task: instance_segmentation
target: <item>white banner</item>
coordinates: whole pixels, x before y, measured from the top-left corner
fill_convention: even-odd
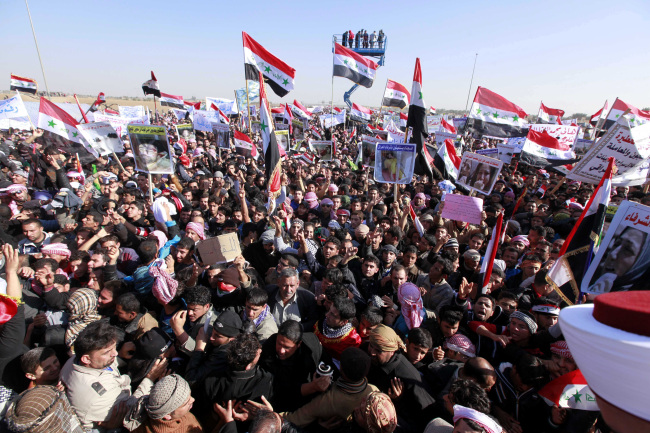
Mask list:
[[[23,102],[19,94],[18,94],[10,98],[0,101],[0,119],[9,119],[22,118],[26,121],[29,121],[28,118],[29,115]]]
[[[594,184],[598,184],[608,166],[608,157],[614,157],[618,171],[612,178],[612,186],[628,186],[643,185],[650,174],[650,123],[641,125],[630,130],[628,120],[622,117],[595,143],[569,173],[568,178],[582,181]]]
[[[562,146],[566,146],[572,149],[578,134],[580,128],[576,126],[558,125],[548,124],[534,124],[529,128],[538,132],[546,131],[551,136],[557,139]]]
[[[171,108],[171,110],[176,117],[178,121],[185,119],[186,113],[187,115],[187,110],[178,109],[174,108]]]
[[[442,115],[428,115],[427,118],[427,123],[428,131],[433,132],[438,130],[441,124]]]
[[[84,138],[88,145],[85,147],[92,153],[96,153],[103,156],[115,152],[124,152],[123,144],[114,127],[107,122],[93,122],[95,123],[81,124],[77,125],[77,128]]]
[[[141,118],[126,118],[118,116],[109,115],[103,114],[99,112],[94,112],[94,118],[95,122],[107,122],[114,128],[117,133],[119,137],[121,137],[127,134],[127,125],[132,124],[149,125],[149,118],[145,116]]]
[[[451,133],[447,132],[435,132],[435,141],[438,147],[439,147],[444,144],[445,139],[450,139],[455,142],[458,138],[458,135],[456,134]]]
[[[212,123],[220,123],[219,116],[218,112],[214,111],[199,110],[195,110],[194,115],[194,120],[193,122],[195,131],[196,130],[207,132],[213,132]]]
[[[341,112],[333,116],[331,114],[321,115],[320,118],[321,124],[324,129],[328,129],[339,124],[345,123],[346,114],[346,110],[342,110]]]
[[[146,111],[144,106],[118,106],[118,110],[120,114],[120,117],[129,118],[135,118],[139,119],[146,116]]]
[[[224,114],[229,115],[234,115],[239,113],[237,106],[237,101],[228,99],[220,98],[216,98],[206,97],[206,110],[209,111],[211,110],[211,105],[213,104],[219,108]]]

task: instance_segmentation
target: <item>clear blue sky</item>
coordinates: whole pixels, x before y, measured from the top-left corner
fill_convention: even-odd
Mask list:
[[[296,70],[295,89],[282,100],[312,104],[331,100],[331,35],[349,29],[384,30],[388,38],[386,66],[379,69],[372,89],[359,88],[351,100],[367,106],[379,106],[387,77],[411,87],[415,57],[421,57],[425,102],[437,108],[464,109],[474,57],[479,52],[472,94],[480,84],[520,105],[528,114],[536,114],[541,100],[549,107],[592,114],[609,98],[610,105],[617,96],[640,108],[650,106],[650,58],[643,47],[650,24],[650,2],[633,0],[624,2],[586,1],[541,2],[537,1],[325,1],[238,1],[232,2],[132,1],[94,1],[86,2],[30,0],[30,6],[50,89],[83,94],[141,95],[141,85],[154,69],[163,92],[190,97],[233,97],[233,90],[244,86],[244,75],[241,33],[242,29]],[[44,86],[24,1],[2,1],[0,7],[5,37],[0,65],[1,89],[8,89],[10,72],[37,79],[41,90]],[[343,94],[353,83],[337,77],[334,84],[334,103],[342,104]],[[271,102],[282,101],[274,95]]]

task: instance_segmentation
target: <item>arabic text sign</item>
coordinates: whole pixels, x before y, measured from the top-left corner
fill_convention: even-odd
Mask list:
[[[27,118],[29,115],[21,98],[19,95],[17,95],[0,102],[0,119],[19,118]]]
[[[450,139],[455,142],[459,135],[455,134],[446,132],[438,131],[439,132],[435,132],[435,141],[439,148],[442,145],[446,139]]]
[[[89,150],[100,155],[104,155],[116,152],[123,152],[124,150],[123,145],[115,129],[107,122],[93,122],[95,123],[81,124],[76,126],[88,144]]]
[[[624,200],[619,207],[582,281],[581,291],[596,295],[612,291],[647,290],[647,277],[646,272],[650,263],[650,207]]]
[[[533,124],[530,129],[539,132],[546,131],[551,136],[558,139],[560,145],[565,146],[572,149],[580,128],[576,126],[556,125],[550,124]]]
[[[217,111],[196,110],[194,113],[193,125],[195,130],[199,130],[205,132],[212,132],[212,123],[220,123]]]
[[[467,222],[471,224],[481,224],[481,216],[483,209],[483,200],[479,198],[464,195],[454,194],[446,194],[445,197],[444,206],[442,210],[441,217],[457,221]]]
[[[607,167],[609,157],[614,157],[619,172],[612,179],[612,186],[631,186],[644,184],[650,172],[650,138],[650,124],[638,126],[630,130],[627,119],[621,119],[612,126],[601,139],[594,144],[568,175],[569,179],[574,179],[594,184],[598,183],[602,177]],[[639,145],[634,142],[636,137]]]
[[[239,241],[236,233],[227,233],[229,234],[222,235],[204,240],[199,242],[197,246],[201,259],[204,265],[226,263],[234,261],[241,253]]]
[[[118,106],[118,110],[120,114],[120,117],[129,118],[141,118],[146,116],[145,107],[143,106]]]

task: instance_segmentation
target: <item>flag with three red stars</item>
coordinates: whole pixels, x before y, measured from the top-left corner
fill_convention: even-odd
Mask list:
[[[78,143],[83,144],[82,136],[76,126],[79,123],[68,113],[43,97],[40,100],[38,123],[37,127],[63,137],[71,141]]]
[[[281,187],[281,158],[280,151],[274,131],[274,124],[271,115],[264,83],[261,71],[258,78],[260,83],[260,128],[263,147],[265,166],[265,173],[268,184],[269,202],[269,213],[272,213],[275,206],[275,199],[279,195]]]

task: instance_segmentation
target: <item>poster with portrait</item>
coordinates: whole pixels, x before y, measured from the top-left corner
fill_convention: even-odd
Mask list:
[[[361,148],[362,154],[362,163],[364,166],[373,167],[375,166],[375,156],[377,143],[382,142],[382,140],[372,136],[366,135],[362,135],[362,144]]]
[[[305,132],[304,123],[299,119],[294,119],[292,122],[293,132],[293,136],[294,142],[299,142],[304,140],[304,130]]]
[[[184,139],[187,143],[191,139],[196,139],[196,136],[194,128],[192,124],[179,124],[175,126],[177,131],[178,137],[180,139]]]
[[[212,124],[212,131],[214,135],[217,146],[217,148],[226,149],[230,149],[230,128],[228,124],[217,123],[219,124]]]
[[[289,149],[289,142],[290,144],[289,135],[289,131],[287,130],[275,130],[276,139],[279,146],[286,151],[290,150]]]
[[[376,145],[374,177],[375,181],[383,183],[411,184],[413,176],[416,152],[416,144],[402,144],[381,142]]]
[[[333,145],[332,141],[310,141],[309,144],[311,151],[322,161],[331,161],[333,152]]]
[[[173,174],[173,169],[171,154],[172,154],[165,126],[145,125],[128,125],[128,132],[135,159],[136,170],[153,174]]]
[[[591,295],[597,295],[613,291],[647,290],[650,276],[650,207],[634,202],[622,201],[608,228],[597,252],[582,280],[581,291]]]
[[[88,150],[92,153],[96,153],[103,156],[115,152],[123,152],[124,150],[123,144],[116,131],[108,122],[95,122],[76,125],[78,129],[88,144]]]
[[[474,190],[482,194],[489,195],[497,179],[503,165],[503,161],[474,153],[464,153],[462,159],[456,183],[464,186],[471,190]]]

